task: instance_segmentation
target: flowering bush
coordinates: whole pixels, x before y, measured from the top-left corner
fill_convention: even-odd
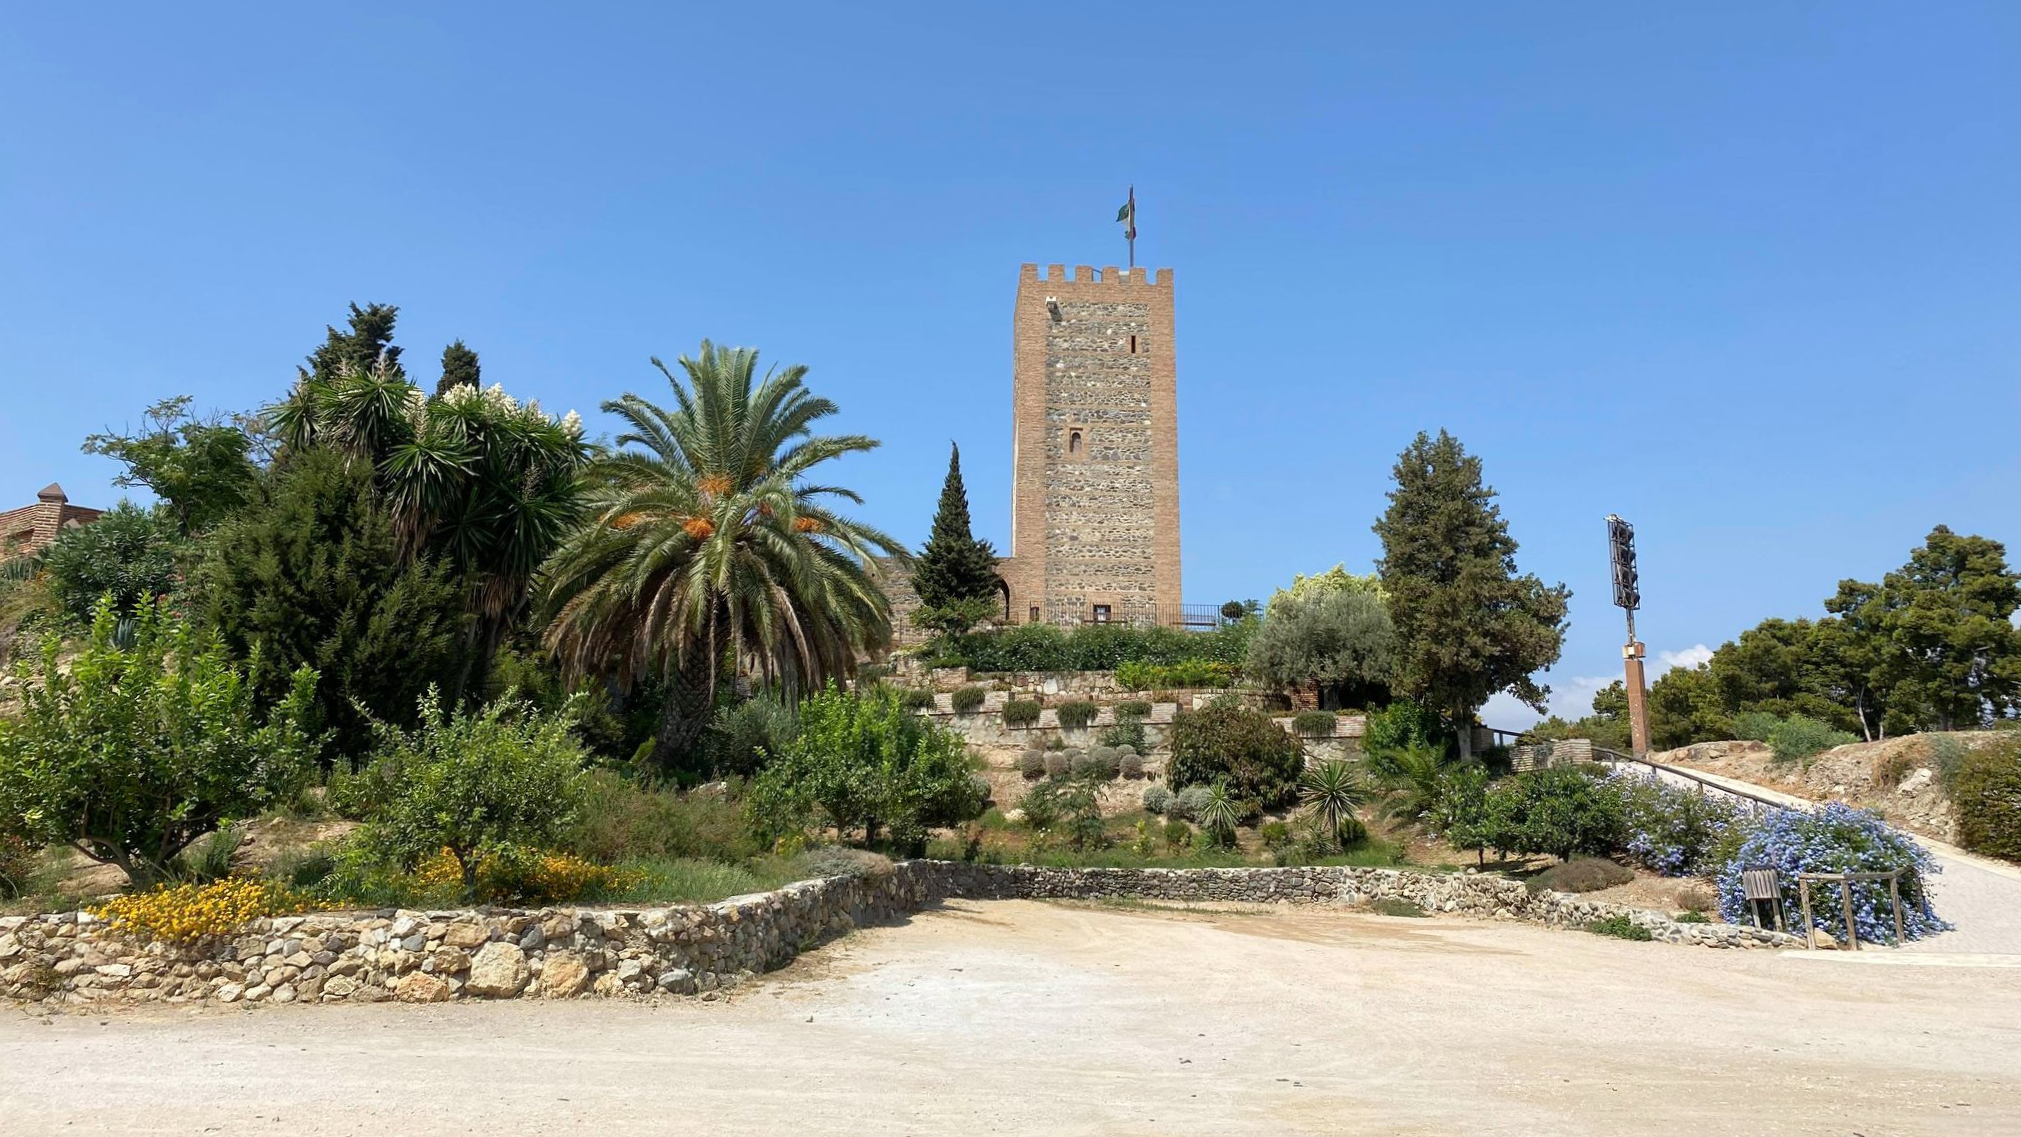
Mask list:
[[[203,885],[189,884],[159,887],[145,892],[124,894],[89,910],[109,921],[116,930],[185,945],[207,938],[228,936],[252,919],[303,910],[304,900],[277,883],[245,878],[230,878]]]
[[[631,889],[641,882],[642,874],[629,869],[599,864],[574,854],[507,845],[485,852],[477,864],[477,894],[483,898],[540,903],[602,898]],[[453,891],[462,884],[462,867],[452,851],[446,848],[418,864],[414,878],[424,889]]]
[[[1623,821],[1623,851],[1634,861],[1665,876],[1704,876],[1717,868],[1712,856],[1724,832],[1747,815],[1738,802],[1726,795],[1704,795],[1693,789],[1667,782],[1656,775],[1619,771],[1607,779],[1605,786],[1618,800]]]
[[[1814,812],[1768,810],[1738,826],[1739,838],[1716,874],[1721,914],[1730,923],[1743,923],[1749,918],[1740,877],[1745,868],[1763,866],[1777,869],[1786,921],[1801,921],[1797,873],[1802,872],[1871,872],[1907,869],[1900,883],[1905,935],[1912,940],[1951,928],[1932,911],[1924,883],[1928,874],[1940,871],[1928,851],[1904,834],[1888,826],[1878,814],[1833,801]],[[1887,942],[1894,939],[1894,913],[1886,881],[1856,883],[1853,887],[1854,925],[1862,941]],[[1813,887],[1813,925],[1843,938],[1845,929],[1837,886]]]

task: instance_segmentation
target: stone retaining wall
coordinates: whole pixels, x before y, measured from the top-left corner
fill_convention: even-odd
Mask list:
[[[912,861],[867,876],[824,878],[712,904],[640,909],[385,911],[262,918],[228,939],[182,948],[124,937],[87,912],[0,918],[0,997],[63,1004],[139,1002],[447,1001],[462,998],[694,995],[704,996],[790,961],[797,953],[863,923],[893,919],[947,898],[1040,899],[1121,896],[1181,902],[1276,902],[1360,905],[1391,899],[1412,901],[1430,912],[1573,926],[1620,913],[1662,940],[1723,948],[1797,945],[1795,936],[1721,924],[1679,924],[1656,913],[1549,892],[1533,896],[1518,882],[1495,876],[1344,867],[1213,869],[1073,869]]]

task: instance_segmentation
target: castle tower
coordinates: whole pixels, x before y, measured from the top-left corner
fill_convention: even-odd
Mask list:
[[[1142,269],[1076,267],[1070,280],[1063,265],[1025,265],[1021,271],[1014,312],[1013,411],[1013,500],[1010,556],[998,568],[1009,591],[1008,614],[1013,621],[1182,623],[1179,529],[1173,284],[1171,269],[1159,269],[1153,282]]]

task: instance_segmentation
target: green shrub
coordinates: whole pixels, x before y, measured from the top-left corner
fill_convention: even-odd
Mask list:
[[[1568,861],[1577,853],[1606,856],[1620,848],[1624,830],[1620,801],[1595,775],[1580,767],[1562,766],[1522,774],[1502,781],[1487,793],[1487,806],[1492,818],[1489,845],[1516,853],[1549,853]]]
[[[1792,715],[1778,723],[1769,733],[1767,741],[1773,752],[1774,760],[1779,763],[1804,760],[1826,750],[1857,741],[1856,736],[1816,719],[1801,715]]]
[[[1144,776],[1144,759],[1131,748],[1118,748],[1118,770],[1121,777],[1132,780],[1138,779]]]
[[[585,753],[563,716],[542,715],[522,700],[498,700],[478,712],[447,713],[432,689],[421,701],[419,726],[413,731],[385,730],[373,765],[383,767],[388,794],[360,834],[364,848],[409,868],[445,849],[456,861],[466,893],[474,892],[479,861],[509,846],[548,848],[558,841],[573,820],[582,800]]]
[[[1202,829],[1217,847],[1231,847],[1235,844],[1236,832],[1244,808],[1230,794],[1225,784],[1218,783],[1207,788],[1207,793],[1199,800],[1197,817]]]
[[[753,782],[747,804],[754,827],[768,840],[804,831],[817,817],[844,835],[861,828],[866,845],[875,841],[880,826],[888,827],[894,840],[915,851],[922,848],[927,829],[972,819],[981,813],[985,803],[975,791],[964,741],[958,734],[905,710],[894,696],[883,692],[847,693],[832,685],[801,705],[801,735]]]
[[[1402,898],[1385,898],[1374,901],[1370,906],[1371,910],[1380,915],[1404,918],[1428,918],[1429,914],[1423,906],[1414,901]]]
[[[1150,702],[1142,700],[1129,700],[1115,704],[1113,711],[1118,722],[1128,719],[1146,719],[1151,715],[1153,707]]]
[[[954,691],[951,696],[951,705],[954,712],[961,714],[970,714],[982,707],[987,694],[983,687],[969,684]]]
[[[1099,708],[1092,701],[1082,700],[1075,700],[1060,704],[1056,709],[1059,725],[1064,729],[1083,729],[1090,725],[1097,716]]]
[[[1142,808],[1147,812],[1156,815],[1164,815],[1170,811],[1175,797],[1167,786],[1159,783],[1153,783],[1144,789],[1141,799]]]
[[[216,633],[230,652],[252,661],[249,678],[267,700],[283,698],[299,668],[316,670],[317,729],[329,731],[332,752],[347,759],[369,752],[374,740],[373,721],[407,726],[428,687],[454,690],[465,663],[467,584],[443,565],[405,560],[399,534],[374,485],[371,466],[320,448],[292,454],[263,476],[244,507],[221,522],[202,542],[203,557],[188,583],[195,622]]]
[[[1617,914],[1588,923],[1585,930],[1594,934],[1632,941],[1644,942],[1653,940],[1652,933],[1644,927],[1634,923],[1627,915]]]
[[[61,529],[43,560],[48,588],[72,619],[89,621],[101,597],[110,597],[118,615],[126,618],[174,589],[177,578],[176,558],[181,543],[174,519],[163,509],[144,509],[124,500],[90,524]]]
[[[1045,755],[1044,762],[1044,772],[1046,776],[1055,778],[1064,776],[1069,773],[1072,761],[1067,751],[1063,750],[1048,750]]]
[[[1956,812],[1959,841],[1967,850],[2021,862],[2021,741],[2010,737],[1993,746],[1981,747],[1963,759],[1950,780],[1952,801]]]
[[[1102,731],[1098,736],[1099,744],[1114,748],[1128,747],[1139,754],[1147,748],[1147,740],[1145,728],[1141,721],[1135,718],[1123,718],[1114,725]]]
[[[1019,757],[1019,771],[1026,780],[1035,780],[1045,774],[1046,751],[1040,750],[1026,750]]]
[[[1734,716],[1734,735],[1736,739],[1757,742],[1767,742],[1772,734],[1782,721],[1780,717],[1772,713],[1763,711],[1744,711]]]
[[[1379,710],[1371,711],[1366,715],[1362,747],[1370,756],[1378,756],[1414,747],[1428,747],[1444,750],[1451,740],[1443,722],[1436,713],[1410,700],[1395,699]]]
[[[1005,703],[1002,711],[1004,724],[1008,727],[1028,727],[1038,723],[1041,711],[1039,702],[1027,700],[1010,700]]]
[[[1118,756],[1114,748],[1098,745],[1088,752],[1083,772],[1088,776],[1103,781],[1112,780],[1118,776],[1119,770]]]
[[[712,777],[751,777],[789,746],[799,731],[799,721],[794,709],[766,694],[718,710],[701,744]]]
[[[1166,821],[1162,830],[1163,839],[1169,851],[1176,852],[1189,846],[1192,840],[1192,830],[1183,819],[1173,818]]]
[[[1172,727],[1168,780],[1174,787],[1223,783],[1232,797],[1256,802],[1268,809],[1291,801],[1304,763],[1303,748],[1266,713],[1243,706],[1231,698],[1223,698],[1200,709],[1180,712]]]
[[[1276,849],[1288,845],[1291,840],[1291,831],[1289,825],[1280,820],[1271,820],[1260,825],[1257,832],[1258,838],[1267,848]]]
[[[1679,912],[1673,917],[1674,922],[1682,924],[1706,924],[1712,922],[1710,918],[1704,911],[1687,909]]]
[[[597,863],[618,863],[635,859],[713,858],[739,861],[762,852],[745,819],[742,806],[732,794],[700,789],[683,794],[670,789],[643,787],[613,770],[600,769],[587,772],[581,779],[581,804],[560,842],[561,847]]]
[[[1202,810],[1212,794],[1208,786],[1195,784],[1178,791],[1173,800],[1171,811],[1174,816],[1191,821],[1200,821]]]
[[[894,669],[887,665],[870,664],[857,668],[855,674],[855,682],[860,686],[866,686],[882,682],[894,674]]]
[[[1115,668],[1118,685],[1132,691],[1205,688],[1224,688],[1233,686],[1237,672],[1234,664],[1207,660],[1187,660],[1169,664],[1135,661],[1125,663]]]
[[[303,727],[311,712],[317,674],[305,667],[294,674],[289,692],[278,704],[263,708],[253,686],[220,646],[148,604],[133,625],[130,650],[117,645],[118,616],[110,601],[101,601],[82,651],[61,666],[54,636],[44,644],[39,675],[23,672],[18,718],[0,720],[0,833],[40,847],[71,844],[95,860],[119,866],[136,885],[161,880],[182,850],[230,820],[251,817],[293,796],[309,773],[312,743]]]
[[[908,711],[931,710],[936,707],[936,695],[930,689],[908,687],[899,689],[897,697],[898,705]]]
[[[1313,710],[1298,713],[1293,720],[1293,731],[1302,737],[1317,738],[1331,738],[1336,732],[1338,721],[1336,712],[1324,710]]]
[[[1553,866],[1525,882],[1532,893],[1548,890],[1570,893],[1592,892],[1628,883],[1634,879],[1633,871],[1610,860],[1591,857],[1577,857],[1569,861]]]

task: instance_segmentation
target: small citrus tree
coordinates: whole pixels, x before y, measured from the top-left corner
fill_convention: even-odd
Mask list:
[[[476,713],[446,714],[438,692],[431,688],[420,702],[420,725],[412,732],[385,730],[383,747],[367,774],[385,795],[371,810],[364,836],[365,846],[411,867],[445,849],[457,862],[466,892],[475,891],[478,866],[485,856],[514,847],[540,848],[554,843],[574,816],[582,800],[585,751],[570,730],[569,714],[545,715],[510,693]]]
[[[141,607],[130,649],[116,643],[117,611],[108,597],[96,609],[89,639],[66,671],[58,666],[58,643],[52,635],[44,644],[39,677],[23,666],[23,707],[18,720],[0,722],[0,832],[40,845],[67,844],[94,860],[119,866],[136,885],[162,880],[178,852],[229,821],[255,815],[298,787],[307,773],[313,745],[303,728],[314,695],[317,673],[305,667],[295,671],[286,697],[261,715],[253,685],[214,639],[200,636],[150,603]]]

